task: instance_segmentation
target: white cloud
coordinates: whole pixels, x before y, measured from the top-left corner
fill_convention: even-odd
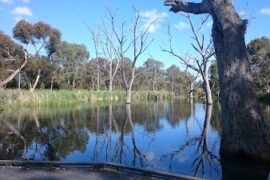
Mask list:
[[[15,7],[12,11],[11,13],[17,16],[32,16],[33,14],[31,10],[26,6],[22,6],[24,7]]]
[[[160,13],[155,9],[153,10],[151,10],[140,12],[141,17],[143,18],[144,24],[144,28],[148,28],[149,26],[149,32],[153,33],[154,32],[161,26],[161,22],[162,24],[167,16],[167,13],[163,12],[160,12]],[[156,23],[153,23],[154,22]],[[151,24],[152,23],[154,24]]]
[[[264,8],[260,10],[260,12],[263,16],[264,15],[270,16],[270,8]]]
[[[183,22],[178,22],[178,23],[174,25],[174,27],[181,31],[184,30],[189,29],[189,25],[187,23]]]
[[[243,10],[242,9],[239,13],[240,17],[243,17],[249,15],[249,13]]]
[[[21,0],[25,3],[29,3],[31,1],[29,0]]]
[[[7,4],[10,4],[14,1],[12,0],[0,0],[0,2]]]
[[[17,23],[19,21],[26,18],[23,17],[23,16],[15,16],[14,19]]]

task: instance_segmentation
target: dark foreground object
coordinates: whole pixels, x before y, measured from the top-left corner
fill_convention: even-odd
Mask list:
[[[86,179],[97,180],[111,180],[132,179],[137,179],[141,180],[152,179],[157,179],[155,178],[151,178],[139,175],[131,174],[120,172],[105,170],[94,170],[94,171],[74,169],[52,168],[47,167],[43,168],[31,167],[33,168],[17,167],[2,167],[0,171],[0,179],[7,180],[32,180],[36,179],[47,180],[71,180],[78,179],[82,180]]]
[[[146,170],[138,168],[129,167],[117,164],[107,163],[88,163],[50,162],[32,162],[24,161],[26,162],[18,161],[0,161],[0,179],[16,180],[18,179],[22,180],[23,179],[27,180],[38,179],[46,179],[55,180],[66,179],[64,180],[75,179],[108,180],[135,179],[143,180],[150,179],[182,179],[186,180],[199,179],[197,178],[172,174]]]

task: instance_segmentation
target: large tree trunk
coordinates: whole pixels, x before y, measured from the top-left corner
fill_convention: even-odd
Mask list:
[[[211,13],[213,20],[213,39],[218,61],[219,78],[222,113],[221,117],[222,121],[222,130],[221,153],[244,153],[260,159],[265,159],[270,160],[269,123],[265,122],[262,117],[259,108],[250,67],[249,65],[244,36],[246,29],[246,22],[241,20],[235,10],[231,3],[227,3],[225,7],[223,4],[215,4],[214,8]]]
[[[252,76],[247,54],[244,36],[246,31],[246,20],[241,20],[234,7],[231,0],[203,0],[201,3],[177,2],[170,0],[164,5],[172,6],[171,11],[176,12],[182,11],[187,13],[202,14],[207,13],[211,15],[213,19],[213,24],[212,35],[216,54],[218,62],[218,67],[220,90],[222,113],[221,117],[222,125],[222,135],[220,152],[223,154],[234,153],[232,154],[243,153],[253,158],[270,161],[270,130],[269,123],[262,118],[259,108]]]

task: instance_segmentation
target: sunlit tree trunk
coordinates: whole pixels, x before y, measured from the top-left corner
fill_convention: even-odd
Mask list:
[[[19,71],[18,78],[18,88],[20,92],[21,89],[21,73]]]
[[[33,86],[30,86],[30,92],[33,92],[35,90],[40,78],[40,75],[41,71],[39,68],[38,72],[35,82]]]
[[[192,81],[190,82],[189,83],[189,95],[190,101],[193,101],[194,97],[194,82]]]
[[[72,89],[74,90],[76,86],[77,70],[78,72],[77,68],[76,66],[74,76],[73,76]]]
[[[206,102],[208,105],[212,105],[213,103],[212,92],[210,87],[209,76],[207,68],[204,73],[204,79],[203,77],[204,83],[203,88],[205,92]]]
[[[54,78],[52,75],[51,79],[51,83],[50,90],[52,91],[53,90]]]
[[[97,63],[97,78],[96,76],[97,80],[97,91],[101,90],[100,89],[100,70],[98,62],[99,64],[99,60]]]
[[[2,81],[0,83],[0,88],[4,87],[7,83],[8,83],[22,70],[28,62],[28,53],[25,49],[24,52],[24,60],[20,67],[16,69],[16,70],[12,72],[12,74]]]

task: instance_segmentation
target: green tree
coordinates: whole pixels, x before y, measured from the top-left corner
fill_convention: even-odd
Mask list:
[[[270,42],[269,38],[265,37],[261,37],[253,40],[248,44],[248,51],[250,59],[252,71],[254,76],[253,77],[256,84],[257,88],[265,93],[270,93]]]
[[[56,48],[57,44],[59,44],[61,36],[61,35],[60,31],[41,21],[34,24],[33,25],[24,20],[22,20],[17,23],[13,29],[13,37],[19,41],[27,47],[31,45],[35,51],[35,53],[31,59],[31,60],[39,58],[43,58],[43,56],[47,55],[47,59],[51,58],[52,54],[56,52]],[[41,75],[42,69],[38,68],[36,72],[35,71],[36,76],[34,84],[32,85],[31,81],[27,83],[32,86],[30,86],[30,91],[34,91],[39,81]]]
[[[219,97],[219,79],[218,72],[217,61],[213,61],[209,69],[211,70],[209,70],[210,72],[210,83],[212,92],[218,97]]]
[[[76,86],[76,81],[79,69],[81,67],[87,63],[89,57],[89,53],[85,45],[74,44],[65,42],[63,42],[57,46],[57,50],[53,56],[52,58],[54,63],[57,65],[61,72],[63,76],[67,81],[68,85],[72,86],[73,90]]]
[[[158,83],[160,83],[162,75],[164,74],[164,69],[163,71],[164,65],[161,61],[156,60],[152,58],[148,58],[144,63],[145,70],[147,73],[147,82],[150,82],[150,86],[149,89],[152,89],[156,94],[158,90]]]
[[[49,25],[45,23],[40,21],[33,25],[24,20],[22,20],[17,23],[13,29],[13,37],[19,41],[27,46],[27,45],[31,45],[34,47],[35,51],[35,55],[41,56],[41,53],[46,53],[49,59],[52,54],[56,51],[56,47],[59,42],[60,42],[61,34],[58,30],[53,28]]]
[[[23,50],[21,46],[20,46],[9,37],[2,32],[0,31],[0,81],[0,88],[4,86],[8,83],[13,80],[16,75],[22,70],[27,63],[28,61],[28,54],[26,50]]]

